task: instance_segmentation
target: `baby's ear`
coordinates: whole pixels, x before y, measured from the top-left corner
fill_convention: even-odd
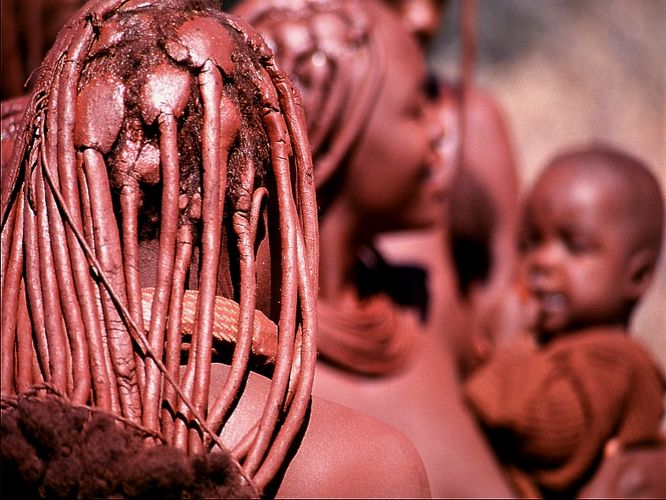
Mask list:
[[[624,290],[626,298],[633,301],[639,300],[651,285],[653,280],[655,267],[658,256],[655,250],[647,248],[643,248],[634,252],[630,257],[627,264],[626,271],[625,290]]]

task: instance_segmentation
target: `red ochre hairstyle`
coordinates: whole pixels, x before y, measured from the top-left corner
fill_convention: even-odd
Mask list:
[[[218,436],[234,408],[255,352],[273,363],[271,387],[260,419],[231,452],[245,478],[260,491],[273,479],[303,423],[310,400],[316,352],[315,346],[318,239],[312,165],[299,98],[260,37],[240,19],[222,12],[209,0],[92,0],[63,28],[42,66],[3,179],[2,208],[2,384],[3,412],[16,406],[16,400],[50,392],[60,394],[72,405],[105,412],[193,456],[214,447],[227,448]],[[272,309],[267,312],[278,326],[256,311],[258,278],[256,252],[261,237],[269,243],[272,260]],[[229,374],[219,394],[209,395],[215,339],[234,339]],[[141,287],[142,243],[157,242],[154,288]],[[181,368],[185,331],[190,337],[185,366]]]

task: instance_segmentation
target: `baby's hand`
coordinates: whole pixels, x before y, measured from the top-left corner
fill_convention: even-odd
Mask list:
[[[485,338],[495,347],[509,343],[520,337],[532,337],[538,314],[538,307],[537,303],[521,283],[515,283],[497,300],[485,318],[483,329],[486,333]]]

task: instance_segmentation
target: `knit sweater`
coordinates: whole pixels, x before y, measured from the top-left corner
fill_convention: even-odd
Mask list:
[[[663,377],[645,350],[636,342],[618,330],[589,329],[554,340],[545,347],[534,349],[521,344],[498,350],[490,360],[471,377],[464,387],[464,394],[468,403],[486,429],[500,457],[510,470],[518,473],[522,485],[527,478],[538,491],[569,492],[587,478],[598,463],[607,442],[614,438],[621,447],[659,440],[659,427],[663,412],[663,395],[666,385]]]

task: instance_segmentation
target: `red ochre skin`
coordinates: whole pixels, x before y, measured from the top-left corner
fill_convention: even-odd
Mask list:
[[[47,382],[76,406],[86,404],[144,429],[192,456],[216,444],[231,451],[237,472],[258,492],[296,497],[422,497],[430,495],[421,458],[403,435],[388,425],[311,395],[315,351],[318,242],[312,168],[300,102],[260,38],[243,22],[220,13],[214,1],[94,0],[63,29],[44,64],[18,133],[13,156],[3,165],[2,210],[2,395],[9,398]],[[270,378],[248,371],[255,303],[279,326],[275,367]],[[213,323],[216,293],[240,302],[237,343],[230,366],[213,360]],[[197,289],[198,320],[187,364],[181,365],[178,303],[186,288]],[[141,288],[154,287],[150,321],[143,322]]]
[[[457,330],[465,334],[466,323],[454,301],[455,278],[440,267],[432,277],[448,299],[445,308],[437,306],[446,322],[448,336],[431,329],[421,332],[416,321],[409,323],[404,312],[392,302],[362,295],[356,262],[380,233],[401,229],[428,228],[442,220],[452,177],[438,158],[442,130],[426,95],[426,70],[420,47],[405,30],[400,19],[378,1],[294,2],[250,0],[240,3],[235,11],[259,29],[276,52],[277,61],[294,79],[302,93],[313,151],[314,173],[320,207],[321,262],[320,267],[320,358],[315,379],[315,393],[366,413],[398,427],[415,445],[425,462],[434,497],[511,496],[489,448],[460,398],[456,362],[449,340]],[[439,259],[445,253],[441,231],[427,243],[429,253]],[[377,353],[380,347],[387,352],[384,360]],[[371,363],[361,363],[357,358],[373,358]],[[353,110],[365,110],[359,119]],[[392,347],[405,350],[400,357]],[[377,344],[377,352],[365,353]]]

